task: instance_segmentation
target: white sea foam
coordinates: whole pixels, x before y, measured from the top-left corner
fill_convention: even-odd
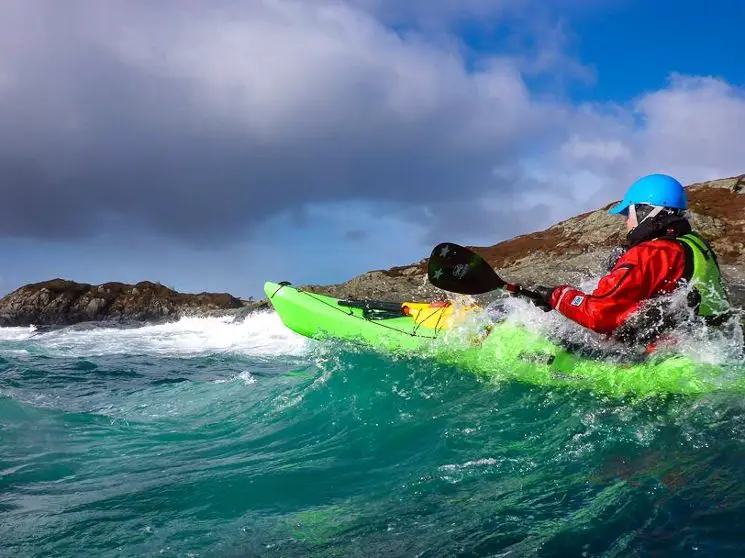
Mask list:
[[[0,327],[0,341],[22,341],[35,335],[37,331],[33,325],[28,327]]]
[[[145,354],[161,356],[181,356],[186,357],[217,353],[231,353],[255,356],[292,355],[304,355],[309,341],[284,326],[275,312],[266,311],[253,314],[241,320],[231,316],[219,317],[189,317],[175,322],[131,328],[96,328],[70,327],[40,333],[32,328],[0,328],[0,342],[24,342],[24,346],[30,344],[42,352],[65,356],[90,356],[112,354]],[[20,348],[14,343],[15,347],[1,347],[0,351]]]

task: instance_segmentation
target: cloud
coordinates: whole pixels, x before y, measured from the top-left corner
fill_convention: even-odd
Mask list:
[[[567,33],[560,24],[527,55],[479,53],[475,64],[466,46],[448,31],[423,32],[429,21],[506,17],[534,4],[527,2],[444,2],[428,12],[429,3],[394,4],[385,0],[305,2],[301,0],[117,2],[7,0],[0,31],[0,236],[61,239],[87,236],[103,228],[145,228],[193,246],[210,246],[248,233],[275,215],[290,213],[302,224],[308,205],[367,202],[371,213],[424,223],[429,238],[446,235],[505,236],[550,224],[552,220],[613,198],[631,178],[649,170],[671,170],[684,179],[710,177],[733,171],[743,156],[736,139],[745,104],[740,91],[717,79],[676,76],[665,90],[644,94],[629,105],[572,105],[560,96],[533,96],[525,78],[537,74],[592,81],[592,70],[566,53]],[[390,24],[408,21],[420,23],[399,34]]]
[[[662,172],[674,175],[685,183],[692,183],[745,173],[745,146],[739,139],[740,132],[745,126],[745,90],[715,78],[672,74],[665,88],[640,95],[627,105],[589,105],[579,108],[571,120],[571,133],[542,164],[555,168],[554,178],[561,190],[570,192],[569,183],[575,183],[575,199],[581,200],[588,209],[622,196],[626,187],[634,180],[647,173]]]
[[[745,125],[745,90],[733,86],[721,80],[710,77],[694,77],[673,75],[668,88],[648,94],[637,101],[636,109],[646,117],[645,127],[636,133],[635,142],[640,147],[639,155],[645,154],[645,162],[652,167],[657,159],[678,168],[692,180],[703,180],[716,177],[720,173],[743,172],[745,145],[739,138]]]
[[[416,36],[403,38],[365,11],[339,2],[306,3],[287,0],[220,4],[221,10],[201,3],[97,3],[10,2],[9,16],[2,21],[0,137],[0,177],[4,202],[0,208],[0,234],[59,238],[87,234],[114,218],[149,226],[164,234],[196,242],[225,238],[276,212],[308,203],[349,199],[365,199],[407,203],[474,195],[485,188],[510,187],[495,183],[491,168],[506,164],[528,146],[552,120],[552,107],[533,103],[517,68],[510,60],[485,59],[478,71],[469,73],[457,49]]]

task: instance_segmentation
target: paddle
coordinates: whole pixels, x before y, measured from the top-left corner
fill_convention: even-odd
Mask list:
[[[551,310],[539,294],[524,288],[519,285],[508,283],[501,278],[483,258],[468,248],[452,243],[444,242],[436,245],[430,256],[428,264],[428,276],[430,283],[439,288],[447,291],[463,294],[480,294],[499,289],[504,289],[512,294],[523,296],[530,299],[533,303],[545,310]]]

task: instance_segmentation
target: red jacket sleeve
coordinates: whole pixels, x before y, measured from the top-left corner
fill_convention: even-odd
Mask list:
[[[590,295],[570,286],[559,287],[552,292],[551,306],[568,318],[587,328],[600,333],[610,333],[624,323],[626,319],[638,309],[642,302],[657,295],[670,292],[677,288],[685,270],[685,256],[683,248],[675,241],[664,239],[658,239],[642,243],[628,250],[618,261],[611,271],[599,281],[597,288]]]

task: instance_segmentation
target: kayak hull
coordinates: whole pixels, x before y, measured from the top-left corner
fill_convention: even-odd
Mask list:
[[[657,354],[642,362],[599,360],[575,354],[523,326],[506,321],[494,323],[459,316],[450,309],[448,320],[433,320],[435,309],[419,320],[411,316],[389,316],[379,319],[368,317],[363,308],[344,306],[338,299],[297,289],[287,284],[266,282],[263,290],[284,324],[293,331],[312,339],[333,339],[360,344],[379,351],[430,358],[467,370],[494,381],[515,380],[542,386],[581,388],[620,396],[628,394],[644,395],[665,393],[696,394],[718,391],[745,391],[741,370],[727,370],[715,365],[694,362],[690,357],[678,354]]]

